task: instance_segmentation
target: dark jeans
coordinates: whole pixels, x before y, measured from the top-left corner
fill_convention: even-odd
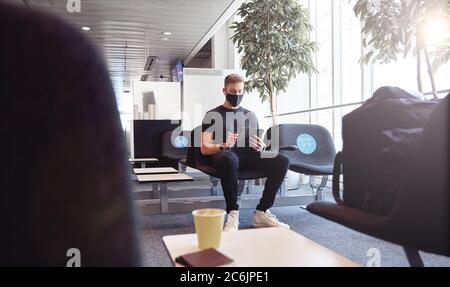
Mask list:
[[[289,166],[289,159],[282,154],[278,154],[274,157],[264,158],[259,152],[243,153],[237,153],[229,151],[222,151],[214,155],[212,159],[214,166],[218,169],[222,187],[226,203],[226,208],[227,212],[240,209],[237,203],[238,197],[238,174],[239,170],[259,171],[263,171],[267,177],[262,197],[256,209],[264,212],[271,207],[272,207],[278,190],[283,182]]]

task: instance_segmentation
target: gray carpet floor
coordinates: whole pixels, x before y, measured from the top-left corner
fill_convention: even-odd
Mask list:
[[[381,266],[386,267],[398,267],[409,266],[401,247],[357,232],[314,215],[297,206],[272,208],[271,210],[280,220],[290,225],[291,229],[316,242],[364,266],[368,263],[369,259],[368,251],[373,248],[377,248],[380,252]],[[145,266],[158,267],[173,266],[162,241],[162,236],[189,233],[194,233],[194,225],[191,213],[173,214],[140,216],[140,228],[143,262]],[[450,267],[450,258],[420,252],[426,266]],[[240,229],[251,228],[253,209],[243,209],[240,213]],[[196,188],[209,183],[206,181],[195,181],[189,186]],[[330,189],[325,189],[325,199],[331,200]],[[171,187],[175,189],[182,188],[180,186]]]

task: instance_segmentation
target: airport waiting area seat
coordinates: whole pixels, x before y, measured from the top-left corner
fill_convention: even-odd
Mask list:
[[[213,178],[211,179],[213,186],[212,191],[212,195],[218,195],[218,190],[217,185],[219,181],[219,173],[215,167],[207,163],[205,159],[201,154],[200,148],[200,144],[202,131],[202,126],[198,126],[193,130],[191,132],[190,145],[188,149],[187,158],[181,161],[183,165],[199,170]],[[239,183],[239,194],[242,194],[245,186],[245,180],[257,179],[266,177],[267,176],[264,172],[260,171],[247,171],[241,170],[238,175]]]
[[[332,137],[326,128],[319,125],[307,124],[282,124],[270,128],[267,132],[265,140],[268,146],[275,143],[281,146],[296,146],[296,149],[286,150],[279,151],[290,159],[290,165],[289,170],[298,173],[310,176],[310,185],[316,197],[316,200],[320,200],[323,198],[322,191],[326,185],[329,177],[333,174],[333,168],[336,152]],[[321,181],[320,185],[316,187],[315,182],[315,176],[321,176]]]
[[[450,94],[437,107],[427,122],[417,147],[414,152],[413,157],[405,184],[397,198],[393,208],[387,215],[380,215],[347,206],[341,198],[339,193],[334,191],[334,195],[338,203],[326,202],[313,202],[306,207],[310,212],[358,231],[403,246],[409,262],[412,266],[424,266],[418,250],[446,256],[450,256],[450,220],[449,216],[450,204],[449,197],[450,185],[449,181],[450,167],[449,151],[450,135],[449,128],[450,116]]]
[[[200,143],[202,130],[202,126],[197,126],[191,133],[191,145],[189,146],[188,153],[186,160],[180,161],[185,165],[203,172],[214,178],[219,178],[219,173],[215,167],[208,163],[205,159],[201,154],[200,147]],[[268,176],[264,171],[248,170],[239,170],[238,178],[239,180],[239,194],[242,194],[245,184],[244,180],[250,180],[264,178]],[[281,146],[277,148],[280,150],[289,150],[296,149],[296,147],[291,145],[292,146]],[[213,187],[213,195],[217,195],[216,189],[217,188]]]
[[[179,162],[187,158],[188,151],[190,143],[191,133],[190,131],[181,131],[181,134],[173,135],[173,131],[168,131],[163,134],[162,139],[162,149],[161,153],[162,157],[172,160],[178,161]],[[179,164],[179,170],[185,172],[186,168],[185,164]]]

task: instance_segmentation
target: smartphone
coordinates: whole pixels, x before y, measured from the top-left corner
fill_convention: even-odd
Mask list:
[[[244,150],[249,150],[254,151],[250,144],[250,138],[254,136],[258,136],[259,138],[263,139],[263,135],[264,131],[263,129],[251,128],[240,128],[238,132],[238,137],[236,142],[235,147],[236,148]]]

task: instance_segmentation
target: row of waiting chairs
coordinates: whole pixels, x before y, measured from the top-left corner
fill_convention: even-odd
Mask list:
[[[322,199],[322,190],[326,185],[328,178],[333,172],[333,167],[336,150],[330,133],[323,127],[318,125],[298,124],[283,124],[271,128],[267,131],[265,139],[268,150],[277,151],[286,155],[290,160],[290,170],[294,172],[311,176],[310,184],[318,200]],[[179,161],[183,167],[187,166],[201,171],[215,178],[219,177],[218,172],[215,167],[203,161],[200,152],[200,148],[194,145],[194,139],[201,137],[201,126],[200,126],[191,131],[183,131],[178,137],[184,138],[180,140],[176,137],[173,143],[172,132],[167,132],[163,135],[162,152],[162,156],[171,159]],[[240,170],[238,176],[238,180],[249,180],[263,178],[268,175],[262,171]],[[321,184],[315,188],[314,176],[322,176]],[[271,139],[278,138],[278,146],[273,146]]]

